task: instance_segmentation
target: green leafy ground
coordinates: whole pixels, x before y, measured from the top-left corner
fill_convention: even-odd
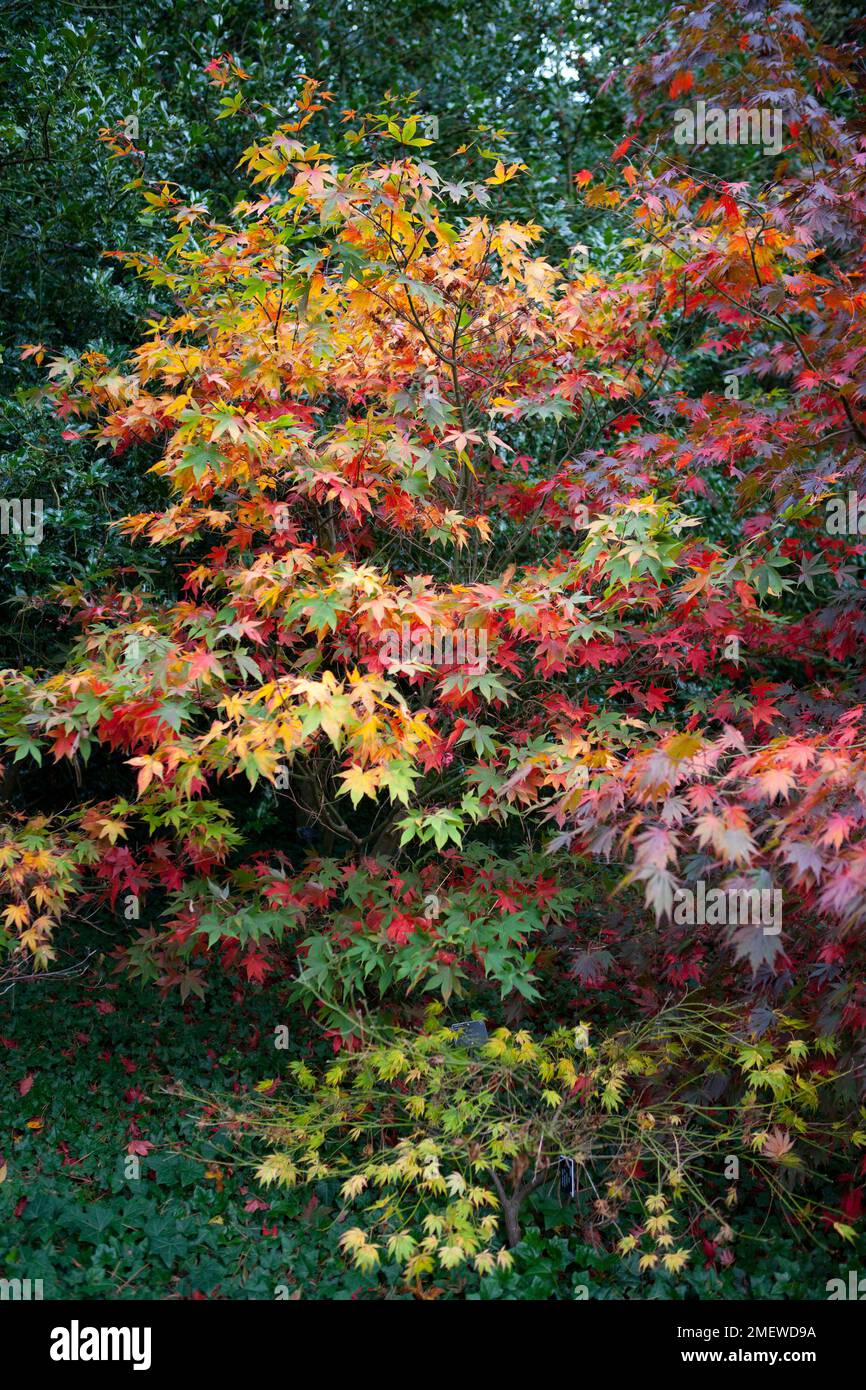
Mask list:
[[[216,974],[205,1001],[186,1005],[111,977],[17,986],[17,997],[3,996],[0,1035],[4,1065],[0,1111],[0,1153],[6,1161],[6,1179],[0,1186],[0,1276],[43,1280],[45,1298],[406,1298],[396,1267],[384,1268],[379,1282],[347,1269],[336,1245],[344,1223],[333,1189],[262,1192],[247,1169],[230,1165],[227,1144],[197,1127],[195,1109],[174,1092],[179,1085],[200,1094],[246,1089],[278,1077],[311,1034],[309,1022],[286,1017],[278,988],[239,996]],[[511,1273],[449,1281],[440,1297],[524,1299],[589,1298],[824,1298],[826,1280],[862,1265],[863,1251],[817,1249],[770,1225],[750,1230],[740,1211],[736,1264],[721,1275],[701,1269],[648,1283],[618,1258],[580,1243],[574,1231],[574,1207],[561,1205],[554,1189],[541,1195]],[[124,1172],[130,1143],[154,1146],[141,1155],[138,1180]],[[275,1050],[274,1028],[289,1023],[289,1051]]]

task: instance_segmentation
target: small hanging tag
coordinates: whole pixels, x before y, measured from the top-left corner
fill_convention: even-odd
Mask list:
[[[469,1020],[464,1022],[449,1024],[450,1029],[455,1035],[455,1041],[466,1047],[481,1045],[489,1040],[486,1025],[482,1020]]]
[[[560,1190],[573,1199],[576,1195],[576,1163],[574,1159],[560,1154],[558,1161]]]

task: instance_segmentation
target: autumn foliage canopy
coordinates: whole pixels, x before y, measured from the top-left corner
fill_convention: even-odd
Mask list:
[[[529,171],[498,156],[495,132],[440,161],[422,119],[392,101],[373,114],[347,111],[340,155],[317,144],[316,123],[330,96],[314,78],[303,80],[293,113],[240,155],[249,190],[223,221],[170,185],[140,186],[152,217],[166,220],[165,255],[113,252],[153,287],[156,311],[130,361],[58,357],[40,343],[25,349],[48,366],[47,399],[64,420],[70,451],[85,436],[162,479],[164,505],[122,523],[141,545],[142,567],[96,593],[59,585],[53,611],[68,648],[57,670],[3,672],[2,747],[12,775],[50,786],[53,764],[71,765],[81,790],[74,807],[42,804],[7,820],[0,856],[6,899],[2,940],[9,972],[50,969],[67,922],[101,913],[116,923],[116,953],[142,979],[200,994],[207,954],[251,986],[282,978],[341,1053],[361,1047],[373,1017],[418,1026],[432,996],[455,1018],[473,1011],[510,1025],[644,1022],[687,995],[726,1010],[727,1027],[764,1040],[786,1080],[776,1124],[807,1143],[813,1119],[796,1102],[834,1076],[835,1114],[855,1113],[866,1016],[866,741],[864,737],[864,536],[827,527],[828,504],[863,489],[866,458],[866,144],[853,118],[853,77],[845,56],[824,49],[794,5],[775,1],[751,28],[739,7],[710,1],[701,12],[682,6],[628,81],[635,119],[604,162],[575,176],[587,224],[616,228],[616,258],[552,255],[543,227],[509,217],[509,189]],[[766,105],[784,112],[784,146],[775,158],[740,148],[745,174],[670,139],[674,107],[700,100],[726,109]],[[697,884],[782,893],[780,931],[741,921],[696,922],[677,910],[678,894]],[[225,117],[250,107],[248,76],[228,54],[210,64]],[[135,166],[135,146],[106,131],[109,152]]]

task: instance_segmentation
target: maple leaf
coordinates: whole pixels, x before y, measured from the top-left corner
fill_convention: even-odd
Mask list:
[[[694,85],[694,75],[692,71],[687,70],[677,74],[672,80],[669,86],[668,93],[671,99],[675,99],[679,96],[691,90]]]
[[[165,764],[158,759],[150,756],[140,756],[128,760],[130,766],[138,768],[137,784],[138,794],[141,795],[146,789],[154,778],[161,780],[165,772]]]
[[[762,790],[771,801],[777,796],[786,800],[792,788],[796,785],[796,777],[791,769],[780,767],[775,767],[760,773],[758,780]]]
[[[747,817],[742,807],[732,806],[726,808],[721,816],[709,812],[699,816],[694,824],[699,844],[703,847],[710,845],[725,863],[748,863],[754,854],[755,847]]]
[[[777,1162],[794,1163],[798,1161],[793,1153],[793,1140],[788,1132],[776,1126],[767,1135],[761,1149],[761,1153]]]
[[[741,926],[729,936],[733,946],[736,959],[748,961],[754,975],[764,965],[773,971],[777,957],[784,951],[779,935],[769,934],[760,926]]]
[[[640,697],[642,702],[649,713],[663,710],[666,704],[670,701],[671,697],[670,693],[661,687],[650,686],[648,690],[642,693]]]
[[[145,1156],[153,1149],[154,1145],[149,1141],[138,1139],[133,1139],[127,1146],[127,1151],[130,1155]]]
[[[368,797],[374,798],[380,784],[381,771],[377,768],[371,768],[365,769],[358,765],[354,764],[340,774],[343,783],[340,789],[340,794],[348,794],[351,798],[353,806],[357,806],[363,797]]]

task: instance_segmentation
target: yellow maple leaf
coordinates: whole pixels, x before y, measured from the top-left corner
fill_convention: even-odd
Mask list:
[[[361,799],[366,796],[374,798],[380,782],[380,774],[377,768],[364,769],[354,764],[340,774],[343,782],[338,793],[350,795],[353,806],[357,807]]]

